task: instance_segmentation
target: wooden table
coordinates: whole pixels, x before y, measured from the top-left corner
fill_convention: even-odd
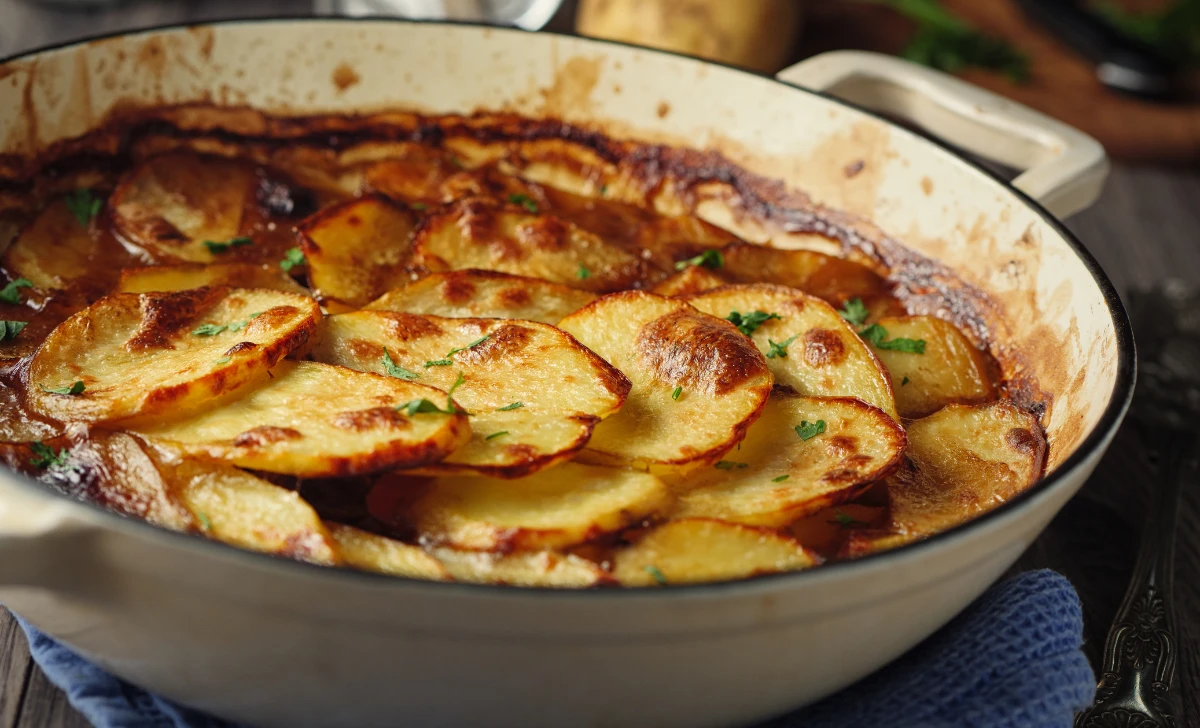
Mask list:
[[[1093,478],[1022,558],[1016,569],[1047,567],[1061,571],[1076,585],[1084,603],[1088,654],[1096,665],[1108,626],[1122,596],[1136,550],[1142,512],[1150,489],[1134,438],[1118,436]],[[1200,285],[1200,170],[1117,166],[1100,203],[1068,223],[1095,255],[1124,296],[1128,291],[1152,286],[1171,276]],[[25,0],[0,0],[0,56],[81,36],[167,22],[298,13],[304,8],[287,0],[208,0],[204,2],[149,2],[90,12],[55,11]],[[23,635],[6,611],[0,608],[0,728],[37,728],[87,725],[29,658]],[[1180,694],[1185,696],[1185,715],[1178,726],[1200,724],[1200,486],[1186,494],[1181,508],[1176,569],[1177,610],[1181,628]],[[553,25],[562,27],[568,23],[560,16]]]

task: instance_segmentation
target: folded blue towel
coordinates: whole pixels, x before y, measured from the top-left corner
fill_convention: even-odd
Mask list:
[[[993,587],[951,623],[892,664],[826,700],[771,723],[778,728],[865,726],[914,727],[1069,728],[1074,713],[1092,703],[1096,680],[1082,651],[1082,609],[1074,589],[1061,575],[1045,570],[1025,573]],[[172,703],[111,676],[21,620],[33,657],[54,684],[65,690],[72,705],[98,728],[234,728],[232,724]]]

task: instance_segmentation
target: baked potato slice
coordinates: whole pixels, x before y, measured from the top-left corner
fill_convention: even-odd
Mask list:
[[[365,307],[369,310],[392,311],[455,318],[473,317],[519,319],[554,324],[596,298],[594,294],[543,280],[485,270],[458,270],[442,273],[434,273],[400,288],[390,291]]]
[[[769,283],[795,288],[840,306],[846,301],[855,297],[870,300],[888,293],[887,284],[878,274],[861,264],[814,251],[783,249],[745,242],[736,242],[722,249],[723,264],[722,273],[740,283]]]
[[[948,322],[929,316],[882,317],[877,323],[883,329],[881,343],[868,342],[889,373],[899,414],[907,418],[919,418],[933,413],[950,403],[971,404],[986,402],[995,398],[995,390],[988,373],[988,363],[983,353],[974,347],[958,329]],[[921,354],[897,348],[890,343],[900,339],[920,343]]]
[[[726,285],[728,281],[706,267],[690,265],[656,284],[651,290],[656,294],[669,297],[681,297],[699,293]]]
[[[806,396],[835,396],[856,397],[880,409],[895,419],[897,413],[889,377],[877,358],[842,317],[828,303],[793,288],[769,284],[736,284],[685,297],[686,301],[699,310],[717,317],[735,319],[743,315],[742,329],[767,356],[767,363],[775,377],[775,382]],[[755,323],[754,315],[775,317]]]
[[[619,410],[631,386],[622,374],[567,334],[547,324],[517,320],[436,317],[384,311],[361,311],[329,317],[313,354],[317,360],[361,370],[403,377],[448,391],[454,386],[454,398],[473,415],[471,441],[443,461],[425,466],[421,472],[478,472],[498,477],[521,477],[570,457],[586,444],[597,422]]]
[[[864,505],[860,503],[846,503],[827,508],[800,519],[791,525],[788,530],[804,546],[820,554],[833,556],[839,553],[845,543],[860,531],[880,528],[886,525],[887,513],[885,507]]]
[[[435,211],[423,220],[414,236],[414,262],[433,272],[473,268],[492,270],[535,277],[581,289],[599,292],[618,290],[639,286],[652,275],[652,270],[647,263],[630,251],[604,241],[600,237],[552,216],[531,211],[541,209],[527,198],[516,196],[508,204],[481,198],[466,199]]]
[[[639,226],[635,243],[642,251],[648,251],[649,260],[663,270],[674,271],[677,265],[708,251],[716,251],[727,246],[736,239],[734,235],[696,217],[690,216],[656,216]]]
[[[411,236],[416,223],[414,214],[393,204],[381,195],[372,195],[331,205],[303,221],[296,229],[308,267],[309,282],[318,298],[334,300],[353,307],[363,306],[390,289],[411,281],[413,276],[407,269],[411,252]]]
[[[356,569],[397,576],[438,581],[450,581],[450,575],[446,567],[437,559],[419,547],[345,525],[329,523],[327,527],[345,564]]]
[[[776,394],[769,399],[762,416],[751,426],[742,445],[717,467],[689,474],[675,485],[680,494],[674,517],[703,517],[758,526],[780,527],[823,508],[847,501],[873,482],[886,476],[902,459],[906,442],[904,430],[887,414],[854,398],[815,398]]]
[[[621,412],[599,424],[582,456],[594,463],[633,467],[659,473],[681,472],[716,462],[742,439],[748,427],[760,416],[774,381],[762,354],[728,322],[709,316],[680,301],[636,290],[606,295],[563,320],[559,326],[608,361],[619,367],[633,384]]]
[[[91,210],[87,204],[101,205],[101,199],[89,196],[75,203],[82,217],[77,217],[64,197],[50,203],[21,231],[0,259],[0,265],[12,280],[23,278],[32,283],[34,288],[44,291],[67,288],[76,281],[89,280],[99,284],[110,283],[117,267],[112,264],[123,252],[113,240],[105,241],[101,234],[90,221]]]
[[[8,384],[0,383],[0,410],[4,415],[0,420],[0,443],[23,443],[48,440],[63,434],[63,425],[38,415],[27,406],[22,391]]]
[[[444,392],[423,385],[314,362],[279,362],[269,373],[270,379],[229,403],[188,418],[143,425],[137,431],[149,438],[187,453],[221,459],[243,467],[306,478],[351,476],[425,464],[441,459],[461,446],[470,436],[465,414],[424,411],[412,414],[402,411],[404,404],[425,399],[449,409]]]
[[[669,521],[646,532],[633,545],[616,551],[613,560],[613,575],[623,586],[645,586],[694,583],[740,579],[764,574],[804,569],[820,563],[818,557],[792,538],[776,531],[710,519],[694,518]]]
[[[529,587],[584,588],[612,583],[612,579],[599,565],[578,556],[549,551],[532,551],[505,553],[470,551],[438,546],[432,553],[448,571],[454,580],[461,582]]]
[[[315,301],[305,296],[270,290],[215,287],[172,293],[112,294],[70,317],[51,332],[32,359],[29,370],[30,406],[41,414],[65,421],[113,421],[131,417],[180,416],[211,406],[215,397],[234,393],[297,348],[307,343],[321,315]]]
[[[621,529],[662,511],[671,502],[667,486],[657,477],[645,473],[572,463],[567,463],[515,481],[469,475],[439,477],[428,491],[408,508],[407,518],[427,541],[475,551],[507,552],[569,547]]]
[[[246,263],[232,263],[194,264],[179,264],[125,268],[121,272],[114,292],[136,293],[173,292],[211,286],[228,286],[236,288],[258,288],[276,290],[308,296],[310,292],[298,284],[277,265]]]

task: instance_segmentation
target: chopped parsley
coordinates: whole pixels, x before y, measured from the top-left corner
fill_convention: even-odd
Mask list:
[[[906,386],[910,381],[910,379],[906,376],[902,378],[901,386]]]
[[[12,281],[0,289],[0,302],[11,304],[16,304],[20,303],[20,289],[33,287],[32,282],[25,278],[21,277]]]
[[[453,362],[451,358],[454,354],[471,349],[483,343],[489,339],[491,335],[486,335],[474,341],[473,341],[462,347],[453,348],[447,353],[443,359],[434,360],[425,362],[424,366],[427,368],[435,366],[450,366]]]
[[[539,208],[536,202],[526,194],[511,194],[508,198],[509,202],[521,206],[531,213],[538,213]]]
[[[76,380],[72,385],[55,388],[48,388],[43,385],[39,385],[44,392],[62,395],[77,395],[83,393],[85,389],[84,381]]]
[[[856,526],[869,526],[870,524],[856,519],[839,509],[835,509],[834,514],[834,519],[826,522],[830,524],[839,525],[843,528],[850,528]]]
[[[202,243],[212,254],[221,254],[227,252],[233,248],[252,245],[252,239],[244,236],[239,236],[226,241],[214,241],[206,240]]]
[[[771,482],[776,483],[782,482],[790,478],[790,474],[784,474],[773,478]]]
[[[212,530],[212,522],[204,511],[197,510],[196,515],[204,531],[208,532]]]
[[[417,379],[419,375],[396,364],[385,348],[382,358],[382,363],[386,373],[390,376],[409,381]]]
[[[590,278],[591,274],[590,270],[585,266],[581,265],[578,269],[577,273],[577,277],[581,280],[585,280]]]
[[[0,320],[0,342],[14,339],[28,324],[27,322],[4,320]]]
[[[91,221],[100,211],[102,207],[102,200],[89,189],[77,189],[65,195],[64,201],[72,215],[74,216],[81,226],[87,227]]]
[[[793,343],[797,339],[799,335],[797,334],[781,342],[776,342],[768,338],[769,349],[766,354],[767,358],[787,358],[787,347]]]
[[[411,209],[419,211],[423,211],[428,209],[428,204],[421,202],[415,202],[410,205]]]
[[[676,262],[675,267],[676,271],[681,271],[691,266],[705,267],[711,269],[718,269],[723,267],[724,261],[722,253],[718,250],[714,249],[710,249],[692,258]]]
[[[846,301],[842,308],[838,312],[846,321],[854,325],[862,325],[869,316],[869,311],[863,302],[861,298],[856,297]]]
[[[682,393],[682,386],[677,386],[673,391],[671,395],[671,399],[677,402]]]
[[[782,319],[777,313],[769,313],[757,310],[744,314],[734,310],[725,318],[737,327],[740,332],[748,336],[752,335],[762,324],[771,319]]]
[[[489,435],[485,437],[485,441],[489,441],[509,434],[509,431],[499,431]]]
[[[402,412],[409,416],[424,413],[432,413],[457,414],[457,409],[450,406],[446,409],[442,409],[438,405],[427,399],[423,399],[412,400],[408,402],[397,406],[396,411]]]
[[[1001,73],[1014,83],[1023,83],[1029,79],[1029,57],[1003,38],[981,32],[945,7],[937,0],[869,0],[887,6],[914,22],[917,28],[900,54],[906,59],[951,73],[970,67],[977,67]]]
[[[30,462],[32,466],[41,469],[60,467],[66,464],[67,457],[67,452],[65,448],[56,452],[53,448],[46,445],[40,441],[33,441],[30,446],[34,456]]]
[[[905,353],[924,354],[926,341],[906,338],[897,338],[886,341],[887,333],[886,329],[878,324],[873,324],[859,332],[859,335],[873,346],[879,349],[900,351]]]
[[[658,585],[663,586],[668,584],[667,578],[657,566],[652,565],[648,565],[643,568],[654,580]]]
[[[608,188],[607,184],[605,184],[601,186],[599,191],[601,196],[605,196],[607,193]]]
[[[304,254],[299,247],[293,247],[285,252],[284,257],[278,264],[285,272],[289,272],[296,266],[304,265],[306,261]]]
[[[715,464],[716,469],[731,470],[735,468],[739,469],[748,467],[748,463],[742,463],[731,461],[721,460]]]
[[[813,423],[804,421],[799,425],[794,428],[797,434],[803,441],[807,441],[826,431],[826,422],[823,420],[818,420]]]
[[[224,356],[214,361],[214,364],[221,365],[229,363],[231,360],[231,356]]]
[[[250,321],[262,314],[262,312],[256,312],[247,317],[246,319],[228,324],[218,324],[206,323],[201,325],[192,331],[191,334],[197,336],[214,336],[226,331],[235,332],[240,331],[249,325]]]
[[[436,360],[431,360],[424,363],[424,368],[429,368],[435,366],[449,366],[453,364],[452,360],[448,359],[440,359]]]
[[[517,401],[503,407],[498,408],[496,411],[511,411],[520,408],[524,406],[524,402]]]

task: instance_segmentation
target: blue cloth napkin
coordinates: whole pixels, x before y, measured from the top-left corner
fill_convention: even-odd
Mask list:
[[[771,723],[774,728],[869,726],[909,727],[1070,728],[1074,713],[1090,704],[1095,694],[1095,677],[1082,651],[1082,608],[1072,585],[1058,573],[1047,570],[1027,572],[993,587],[947,626],[890,665],[830,698]],[[234,724],[199,713],[148,693],[101,670],[21,620],[33,657],[53,683],[65,690],[72,705],[98,728],[235,728]]]

